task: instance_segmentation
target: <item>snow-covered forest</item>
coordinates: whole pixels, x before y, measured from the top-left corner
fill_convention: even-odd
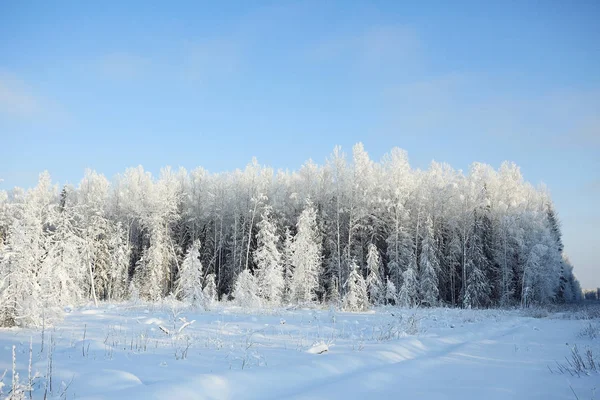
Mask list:
[[[155,178],[141,167],[126,170],[111,181],[97,172],[87,170],[79,185],[56,186],[47,172],[41,174],[37,186],[28,190],[17,188],[0,194],[0,326],[40,325],[65,306],[79,303],[139,299],[156,302],[170,295],[200,308],[225,299],[247,307],[273,307],[285,304],[334,303],[348,311],[359,311],[378,304],[396,304],[406,307],[443,305],[468,308],[480,308],[578,301],[582,292],[563,249],[559,219],[547,190],[525,182],[516,164],[504,163],[498,170],[476,162],[467,173],[433,162],[427,171],[411,169],[405,151],[395,148],[378,162],[372,161],[361,144],[356,144],[348,157],[337,147],[322,166],[309,161],[296,171],[276,171],[253,160],[244,170],[213,174],[200,167],[192,171],[165,169]]]

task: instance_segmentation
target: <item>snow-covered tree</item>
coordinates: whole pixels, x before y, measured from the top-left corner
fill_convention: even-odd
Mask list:
[[[168,281],[166,277],[170,274],[170,250],[167,243],[166,232],[157,226],[150,238],[150,246],[144,250],[143,254],[137,264],[134,276],[136,284],[141,296],[151,301],[158,301],[165,295],[166,286]]]
[[[396,287],[393,282],[388,278],[386,279],[385,296],[385,303],[389,305],[390,304],[394,305],[398,304],[398,295]]]
[[[215,280],[215,274],[208,274],[205,279],[205,285],[203,291],[204,300],[208,306],[214,303],[218,300],[216,283]]]
[[[254,253],[254,260],[256,264],[256,274],[259,287],[259,294],[266,304],[278,305],[281,304],[284,290],[284,277],[282,260],[282,256],[278,248],[279,239],[276,232],[277,228],[270,214],[271,210],[270,207],[265,207],[261,220],[258,225],[259,230],[257,236],[257,247]]]
[[[282,297],[283,302],[287,303],[291,302],[292,294],[292,284],[293,272],[294,268],[292,262],[293,264],[293,253],[294,249],[293,244],[293,237],[290,232],[290,229],[286,227],[285,231],[283,247],[282,258],[283,271],[284,285]]]
[[[344,206],[347,200],[348,195],[347,184],[349,180],[347,162],[340,146],[336,146],[327,162],[327,176],[330,180],[331,184],[330,188],[331,204],[332,211],[331,214],[332,219],[330,225],[331,260],[329,264],[329,275],[331,276],[330,291],[338,299],[340,294],[343,289],[341,286],[347,274],[342,261],[346,238],[344,233],[345,223],[345,219]],[[335,283],[336,287],[334,292],[331,286]],[[325,186],[326,191],[329,186]]]
[[[108,219],[106,217],[106,205],[108,196],[109,182],[103,175],[91,170],[86,170],[84,177],[79,184],[78,193],[79,200],[78,205],[79,217],[82,223],[82,227],[80,231],[82,243],[81,251],[87,271],[87,289],[89,297],[97,304],[98,300],[106,297],[108,279],[110,264],[108,249],[108,241],[110,236]]]
[[[408,228],[410,221],[409,194],[414,191],[415,180],[410,168],[406,152],[395,147],[383,160],[383,168],[385,176],[384,194],[386,211],[385,216],[387,227],[387,257],[389,261],[387,265],[387,270],[392,281],[398,289],[402,283],[402,274],[407,267],[414,252],[414,245]]]
[[[259,295],[259,287],[256,279],[248,269],[244,269],[238,276],[234,288],[232,295],[236,304],[242,307],[251,308],[260,307],[261,303]]]
[[[385,289],[382,282],[380,273],[382,264],[378,249],[372,242],[368,247],[367,264],[367,269],[368,273],[366,283],[369,296],[372,303],[376,305],[380,304],[383,302],[385,294]]]
[[[329,287],[329,289],[327,295],[327,302],[335,306],[339,306],[341,302],[341,298],[340,294],[338,290],[337,278],[333,278],[333,279]]]
[[[235,292],[237,282],[247,289],[253,278],[259,289],[238,291],[238,299],[250,291],[267,303],[311,302],[320,299],[336,303],[338,297],[345,297],[353,259],[359,266],[357,274],[365,278],[371,302],[432,305],[441,302],[455,306],[474,307],[576,301],[582,294],[572,266],[565,257],[558,214],[545,187],[527,184],[516,165],[504,162],[498,170],[475,162],[466,175],[444,164],[432,163],[427,171],[411,170],[406,152],[395,148],[378,163],[371,160],[361,143],[353,148],[351,162],[347,162],[340,148],[336,148],[324,167],[308,160],[298,171],[274,171],[253,161],[243,170],[213,174],[201,168],[192,171],[164,169],[157,179],[141,167],[128,169],[111,183],[99,173],[87,170],[77,189],[67,185],[59,195],[48,174],[43,172],[35,189],[0,191],[0,324],[5,325],[36,325],[66,305],[84,301],[121,300],[127,295],[157,302],[177,290],[187,250],[196,239],[203,244],[195,257],[215,283],[207,278],[202,292],[216,299]],[[282,247],[278,236],[284,231]]]
[[[315,300],[316,296],[316,291],[319,286],[319,269],[321,265],[321,243],[318,230],[316,216],[316,212],[311,202],[308,200],[305,208],[298,219],[297,228],[297,232],[291,245],[291,263],[293,267],[292,279],[290,284],[291,300],[298,303],[311,302]]]
[[[197,306],[203,306],[205,301],[203,290],[203,267],[199,258],[201,245],[199,240],[195,240],[188,250],[182,263],[180,268],[179,275],[176,285],[176,292],[181,298],[183,300]]]
[[[149,300],[157,301],[166,295],[172,288],[172,279],[177,268],[177,250],[171,235],[171,227],[177,220],[179,216],[178,210],[180,205],[181,193],[181,183],[176,174],[168,167],[161,171],[160,179],[156,182],[146,181],[143,170],[135,171],[133,179],[144,182],[148,193],[145,199],[140,199],[141,204],[135,206],[137,210],[145,238],[149,245],[142,248],[142,256],[137,264],[134,277],[138,282],[140,294]]]
[[[415,307],[418,303],[419,298],[418,289],[418,283],[414,267],[412,266],[417,264],[413,261],[407,270],[403,274],[403,282],[400,290],[398,299],[401,306],[410,308]]]
[[[45,318],[50,319],[57,314],[60,299],[55,292],[55,276],[61,271],[54,271],[55,266],[45,262],[48,249],[51,243],[47,234],[56,213],[56,188],[52,185],[49,173],[45,172],[40,175],[37,187],[25,192],[17,189],[15,202],[11,208],[12,217],[3,248],[3,253],[0,257],[0,323],[5,326],[19,325],[24,326],[30,325],[39,326]]]
[[[110,264],[107,296],[107,300],[121,300],[126,298],[128,282],[128,272],[130,257],[130,248],[127,235],[127,231],[123,228],[119,221],[111,230],[111,235],[108,243],[110,251]]]
[[[366,283],[359,271],[358,265],[353,261],[351,265],[351,272],[345,284],[346,292],[343,303],[345,311],[366,311],[369,307],[369,303]]]
[[[422,305],[433,306],[437,304],[439,295],[437,271],[438,271],[439,267],[438,259],[435,250],[435,245],[433,235],[433,227],[431,218],[428,217],[425,224],[424,231],[424,235],[421,244],[419,291]]]
[[[69,194],[65,187],[61,194],[60,207],[53,217],[54,221],[54,230],[48,233],[47,240],[47,252],[43,262],[44,269],[51,272],[50,281],[53,293],[58,304],[76,304],[85,297],[84,287],[86,279],[85,261],[81,254],[82,247],[84,243],[78,233],[76,217],[72,201],[68,200]]]
[[[347,255],[348,259],[357,259],[360,264],[364,266],[365,255],[363,243],[366,237],[372,236],[375,221],[372,217],[374,209],[372,206],[374,197],[373,192],[375,181],[375,170],[373,161],[371,160],[362,143],[358,143],[353,146],[352,152],[353,156],[352,175],[349,193],[348,212],[348,234]]]
[[[463,306],[466,308],[479,308],[488,305],[490,293],[491,291],[490,286],[484,273],[470,260],[467,265],[468,270],[469,270],[466,287],[466,292],[463,299]]]

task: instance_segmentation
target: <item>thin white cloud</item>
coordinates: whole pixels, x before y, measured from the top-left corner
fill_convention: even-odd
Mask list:
[[[10,117],[25,118],[33,116],[40,112],[41,108],[40,101],[25,84],[17,79],[6,74],[0,74],[0,114]]]
[[[388,62],[401,63],[414,60],[419,54],[421,46],[421,42],[415,31],[405,26],[376,26],[367,31],[361,36],[355,39],[364,62],[375,65]]]
[[[212,79],[230,75],[239,70],[242,59],[241,54],[242,50],[238,42],[229,38],[220,37],[185,43],[182,56],[182,62],[179,67],[183,68],[183,77],[192,81],[205,82]]]
[[[409,27],[401,25],[374,25],[357,34],[333,36],[322,40],[309,50],[309,58],[315,61],[337,61],[345,59],[361,67],[377,67],[388,66],[394,68],[420,61],[420,52],[422,44],[416,32]]]
[[[100,57],[97,61],[98,70],[106,77],[118,80],[128,80],[140,77],[147,73],[151,65],[150,59],[135,54],[124,52],[114,52]]]
[[[4,71],[0,71],[0,117],[9,120],[16,121],[64,123],[72,119],[69,113],[57,102],[41,94],[22,80],[11,74]]]
[[[450,126],[464,124],[465,115],[469,114],[467,109],[469,106],[461,102],[462,98],[461,94],[465,87],[470,86],[469,77],[458,74],[448,74],[431,78],[396,84],[390,84],[382,89],[382,119],[386,127],[395,131],[400,131],[407,135],[419,135],[433,133],[441,133]]]
[[[114,52],[98,57],[91,62],[95,71],[103,77],[117,81],[150,80],[158,79],[163,80],[182,80],[202,83],[231,74],[238,70],[241,60],[241,47],[236,40],[224,37],[217,37],[191,41],[187,41],[173,45],[172,50],[168,55],[158,55],[150,56],[135,54],[127,52]]]
[[[465,132],[494,138],[498,140],[540,146],[576,149],[597,149],[600,145],[600,93],[592,90],[572,90],[551,89],[544,92],[511,94],[502,93],[502,84],[491,79],[467,74],[449,74],[407,83],[389,85],[382,89],[383,115],[386,127],[417,135],[428,133],[442,135],[446,132]]]

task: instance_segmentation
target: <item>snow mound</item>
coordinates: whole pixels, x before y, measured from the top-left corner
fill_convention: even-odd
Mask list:
[[[148,318],[145,322],[144,320],[144,324],[149,325],[162,325],[163,323],[164,322],[160,319],[156,318]]]
[[[73,380],[72,386],[70,389],[70,393],[86,393],[90,394],[95,393],[105,393],[107,390],[114,391],[126,389],[141,385],[142,385],[142,381],[135,375],[127,371],[111,369],[101,369],[76,376]]]
[[[308,348],[307,353],[314,354],[321,354],[326,352],[329,350],[329,346],[327,344],[323,343],[313,345],[309,350]]]
[[[103,310],[99,309],[89,309],[81,311],[82,314],[87,315],[94,315],[103,314],[104,312]]]

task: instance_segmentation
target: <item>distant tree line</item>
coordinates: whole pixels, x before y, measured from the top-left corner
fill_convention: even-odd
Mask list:
[[[600,288],[595,288],[597,289],[587,289],[583,291],[584,299],[587,300],[600,300]]]
[[[455,307],[480,308],[578,301],[583,294],[563,249],[559,219],[546,188],[535,188],[523,180],[518,167],[506,162],[498,170],[476,162],[466,174],[434,161],[427,171],[410,169],[406,153],[396,148],[375,163],[358,143],[350,160],[337,147],[322,167],[308,160],[297,172],[277,171],[253,161],[243,170],[212,174],[201,168],[192,171],[163,169],[157,179],[141,167],[128,169],[110,182],[103,175],[88,170],[78,186],[56,187],[47,172],[41,173],[37,187],[0,192],[0,324],[5,326],[36,324],[64,305],[90,301],[118,301],[136,298],[157,302],[170,295],[197,305],[230,299],[248,306],[272,306],[318,302],[332,302],[348,310],[363,310],[373,304],[396,304],[408,307],[445,305]]]

